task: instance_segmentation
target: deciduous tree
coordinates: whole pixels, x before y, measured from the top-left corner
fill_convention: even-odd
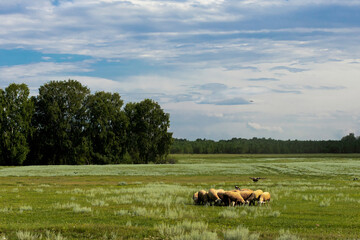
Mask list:
[[[34,106],[29,97],[29,90],[26,84],[10,84],[4,91],[0,88],[0,127],[1,131],[0,142],[0,165],[22,165],[29,151],[29,146],[27,140],[32,131],[31,124],[31,120],[34,110]]]
[[[32,164],[81,164],[88,163],[89,149],[89,143],[85,131],[87,126],[86,119],[86,108],[85,101],[91,91],[79,82],[74,80],[66,81],[52,81],[43,85],[39,89],[39,94],[36,98],[34,124],[36,127],[36,132],[34,140],[35,145],[33,148],[36,153],[32,155]]]
[[[129,126],[127,132],[127,149],[135,163],[163,162],[169,152],[172,140],[172,133],[168,132],[170,125],[169,114],[165,113],[159,104],[149,99],[146,99],[138,103],[128,103],[125,107],[125,113],[129,120]]]
[[[88,124],[87,129],[87,135],[90,141],[90,155],[92,163],[99,164],[112,164],[121,162],[126,151],[126,130],[128,122],[124,112],[122,109],[123,103],[118,93],[96,92],[94,95],[90,95],[87,100],[87,120]]]

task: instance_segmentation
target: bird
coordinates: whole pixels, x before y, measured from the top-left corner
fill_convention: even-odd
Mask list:
[[[266,178],[256,177],[248,177],[254,181],[252,182],[258,182],[259,179],[264,179]]]

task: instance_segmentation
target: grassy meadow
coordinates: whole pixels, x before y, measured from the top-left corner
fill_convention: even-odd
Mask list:
[[[172,155],[178,164],[156,165],[53,166],[0,167],[0,239],[177,239],[346,239],[360,239],[360,180],[353,180],[360,177],[360,155]],[[212,188],[234,189],[235,184],[243,188],[260,189],[270,192],[272,198],[269,204],[261,206],[219,207],[193,205],[192,195],[195,191]],[[265,177],[255,184],[249,177]]]

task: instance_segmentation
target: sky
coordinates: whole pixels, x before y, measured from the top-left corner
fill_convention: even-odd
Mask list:
[[[360,134],[360,0],[128,0],[0,0],[0,88],[4,88],[11,83],[27,83],[33,96],[38,94],[38,88],[48,81],[74,79],[89,87],[92,92],[101,91],[118,92],[125,102],[137,102],[147,98],[157,101],[170,116],[170,131],[174,137],[192,140],[199,138],[218,140],[222,139],[263,137],[277,139],[321,140],[338,139],[350,133]]]

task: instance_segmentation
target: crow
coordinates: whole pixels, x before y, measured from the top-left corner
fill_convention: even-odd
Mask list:
[[[260,179],[264,179],[266,178],[256,177],[248,177],[254,181],[252,182],[256,182]]]

